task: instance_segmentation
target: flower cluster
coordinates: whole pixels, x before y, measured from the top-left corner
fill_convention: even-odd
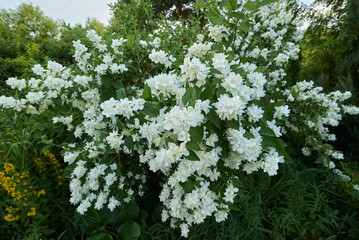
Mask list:
[[[19,216],[22,212],[26,212],[26,216],[34,216],[36,213],[36,208],[29,206],[33,198],[37,198],[46,194],[44,188],[39,191],[34,190],[32,186],[29,183],[29,171],[24,171],[20,173],[16,171],[14,165],[10,163],[5,163],[3,171],[0,171],[0,187],[7,192],[13,201],[11,202],[18,207],[14,207],[11,206],[5,209],[8,214],[3,219],[9,222],[19,220]]]

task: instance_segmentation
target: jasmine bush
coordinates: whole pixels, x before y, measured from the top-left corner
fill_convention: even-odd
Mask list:
[[[231,0],[219,1],[198,1],[192,7],[203,9],[208,21],[203,27],[199,18],[188,26],[165,20],[150,32],[128,39],[126,35],[103,39],[93,30],[86,32],[91,45],[85,45],[79,40],[74,42],[76,66],[67,67],[50,60],[46,67],[35,65],[32,69],[37,78],[25,79],[10,78],[5,82],[17,93],[13,96],[0,96],[0,106],[44,118],[52,115],[52,123],[66,128],[68,137],[61,142],[63,159],[68,165],[65,176],[69,179],[70,203],[76,206],[79,214],[84,214],[90,211],[113,211],[142,198],[150,190],[148,185],[149,177],[154,172],[160,176],[160,188],[159,199],[162,205],[161,220],[170,222],[171,227],[180,229],[182,237],[187,237],[193,225],[200,224],[212,216],[215,222],[224,222],[232,210],[238,210],[238,203],[243,200],[245,190],[243,186],[250,174],[270,176],[278,175],[281,163],[293,161],[286,149],[286,137],[294,135],[301,139],[301,151],[337,174],[354,189],[358,189],[357,183],[339,169],[335,162],[343,159],[343,154],[327,143],[336,140],[335,135],[329,132],[329,126],[338,126],[343,114],[359,114],[359,108],[342,103],[352,96],[350,92],[334,92],[326,94],[311,81],[302,81],[290,86],[286,80],[286,68],[289,61],[297,59],[300,51],[298,43],[303,36],[300,22],[287,7],[286,1],[263,0],[259,1],[243,1]],[[139,229],[138,224],[128,223],[123,228]],[[171,38],[182,39],[172,46]]]

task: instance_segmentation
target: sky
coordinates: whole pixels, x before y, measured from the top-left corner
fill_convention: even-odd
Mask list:
[[[107,5],[111,3],[117,2],[117,0],[30,0],[32,1],[24,0],[0,0],[0,8],[10,9],[9,8],[14,9],[22,3],[31,3],[34,5],[39,6],[46,16],[48,16],[54,19],[61,19],[68,23],[72,26],[76,25],[76,23],[85,24],[88,17],[94,17],[101,22],[106,24],[111,17],[110,7]]]
[[[76,25],[76,23],[85,24],[87,17],[94,17],[98,20],[106,25],[111,17],[111,13],[109,5],[111,3],[117,2],[117,0],[30,0],[0,0],[0,8],[10,9],[9,8],[14,9],[23,2],[28,3],[32,3],[35,5],[40,7],[42,11],[44,11],[45,15],[50,17],[54,19],[61,19],[68,23],[72,26]],[[314,0],[300,0],[307,4],[311,3]]]

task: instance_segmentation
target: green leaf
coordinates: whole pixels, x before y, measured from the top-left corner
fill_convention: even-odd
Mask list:
[[[191,137],[192,140],[196,142],[201,142],[203,140],[204,130],[202,126],[198,126],[200,127],[191,127],[189,131],[189,133]]]
[[[159,109],[160,111],[161,107],[160,105],[149,102],[147,102],[144,104],[144,108],[141,110],[140,111],[142,114],[150,116],[157,116],[159,113]]]
[[[251,132],[247,131],[246,131],[243,136],[247,138],[248,139],[255,138],[255,137]]]
[[[105,232],[100,232],[102,233],[97,233],[86,238],[88,240],[112,240],[113,238],[110,234]]]
[[[190,150],[187,151],[189,151],[189,155],[184,157],[188,160],[194,161],[198,161],[200,160],[196,153],[194,151]]]
[[[134,240],[139,238],[141,234],[140,225],[133,221],[127,221],[124,223],[119,227],[117,232],[121,240]]]
[[[236,0],[231,0],[229,1],[232,8],[232,10],[237,10],[238,8],[238,1]]]
[[[195,89],[191,87],[189,88],[188,88],[182,98],[182,101],[184,105],[185,105],[189,104],[188,105],[193,107],[195,106],[195,102],[197,99],[197,94]]]
[[[192,142],[188,142],[186,145],[186,148],[192,150],[196,151],[200,151],[202,150],[198,144],[198,143],[191,141]]]
[[[136,202],[134,201],[132,201],[128,203],[124,203],[119,207],[119,211],[120,217],[121,222],[124,222],[128,220],[132,220],[138,217],[140,212],[140,210]]]
[[[218,70],[214,68],[213,67],[210,71],[211,74],[216,74],[223,75],[221,74],[223,73]],[[220,81],[222,80],[218,79],[216,79]]]
[[[199,2],[195,2],[197,3],[192,4],[192,7],[203,8],[207,8],[207,6],[205,2],[201,1]]]
[[[232,179],[232,180],[234,187],[235,187],[241,190],[242,188],[243,190],[243,184],[240,180],[240,179],[236,177]]]
[[[219,129],[221,128],[221,120],[218,116],[214,109],[212,108],[206,116],[207,119]]]
[[[287,152],[285,149],[287,145],[283,140],[278,138],[277,141],[277,147],[278,145],[277,150],[278,154],[282,155],[285,159],[288,162],[292,162],[292,158],[291,157]]]
[[[56,105],[61,106],[62,104],[62,100],[60,96],[58,96],[58,97],[53,99],[53,101]]]
[[[326,147],[325,148],[330,150],[334,150],[334,147],[330,144],[326,143],[322,145],[324,146],[322,147]]]
[[[190,179],[188,179],[185,183],[184,189],[186,193],[191,193],[194,189],[195,191],[195,186],[194,182]]]
[[[244,21],[240,23],[239,28],[241,30],[245,33],[248,33],[250,26],[246,21]]]
[[[113,79],[112,78],[110,75],[103,75],[102,78],[102,83],[105,87],[107,89],[111,87]]]
[[[254,8],[254,2],[252,1],[248,1],[242,6],[245,8],[249,10],[253,10]]]
[[[230,203],[228,206],[230,210],[237,211],[237,212],[242,211],[244,211],[235,204],[234,203]]]
[[[76,164],[72,164],[66,167],[65,168],[63,172],[63,178],[69,179],[70,177],[71,179],[71,175],[76,166]]]
[[[277,0],[264,0],[260,1],[257,5],[257,8],[259,8],[272,3],[277,2]]]
[[[118,88],[117,95],[117,99],[119,100],[127,97],[127,96],[126,92],[124,88],[120,88],[119,90]]]
[[[267,67],[265,66],[260,66],[256,68],[255,71],[256,72],[261,72],[262,73],[267,70]]]
[[[247,17],[244,13],[240,12],[232,12],[231,15],[233,17],[239,20],[239,19],[244,20],[248,19],[247,18]]]
[[[239,128],[239,121],[237,120],[228,120],[226,121],[225,121],[227,126],[231,128],[236,129],[238,130]]]
[[[123,85],[120,81],[116,80],[112,82],[112,86],[116,89],[119,89],[123,87]]]
[[[263,140],[262,144],[265,148],[268,147],[274,147],[278,153],[280,155],[284,157],[287,161],[291,161],[292,159],[285,149],[287,145],[282,139],[275,137],[263,136]]]
[[[133,144],[134,146],[133,141],[133,140],[132,136],[126,136],[124,141],[125,147],[126,145],[128,149],[133,149]]]
[[[215,85],[210,85],[205,88],[205,89],[200,95],[201,100],[204,100],[213,98],[214,94],[214,91],[216,87]]]
[[[142,98],[147,101],[150,101],[151,99],[151,89],[150,87],[146,85],[143,90],[142,94]]]
[[[223,18],[217,8],[216,10],[211,9],[206,15],[207,18],[213,23],[217,25],[220,25],[225,23],[226,22],[224,18]]]
[[[274,105],[275,106],[282,106],[284,104],[285,100],[283,98],[282,100],[278,100]]]
[[[216,92],[216,95],[218,99],[221,95],[226,94],[227,94],[227,92],[225,88],[221,87],[219,87]]]
[[[273,130],[268,127],[261,127],[260,131],[259,132],[261,136],[263,136],[276,137],[275,132],[274,134]]]
[[[274,137],[263,136],[263,138],[262,136],[263,140],[262,145],[265,147],[274,147],[274,149],[277,145],[276,144],[276,138]]]
[[[175,139],[174,140],[172,136],[168,137],[167,136],[165,143],[166,147],[167,145],[168,147],[169,143],[173,143],[177,144],[177,141]]]

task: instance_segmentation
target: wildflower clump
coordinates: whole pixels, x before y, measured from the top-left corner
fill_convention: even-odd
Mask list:
[[[43,188],[39,191],[34,190],[29,181],[30,175],[28,171],[17,172],[14,165],[10,163],[5,163],[1,172],[0,170],[0,189],[5,191],[11,200],[10,204],[13,205],[5,209],[8,214],[3,219],[10,222],[18,220],[22,212],[27,212],[26,216],[32,216],[36,215],[36,208],[29,205],[32,204],[35,199],[45,195],[45,191]]]
[[[5,220],[9,222],[19,220],[19,215],[14,214],[19,210],[18,208],[14,208],[10,206],[10,207],[5,209],[6,213],[7,212],[9,213],[4,217],[4,221]]]

